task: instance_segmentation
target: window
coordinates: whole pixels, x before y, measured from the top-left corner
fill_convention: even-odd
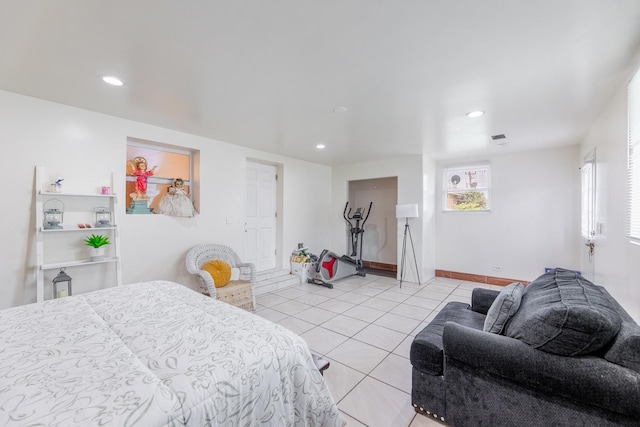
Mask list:
[[[581,170],[581,234],[583,238],[590,240],[594,238],[595,234],[595,148],[586,155]]]
[[[488,211],[490,208],[489,200],[490,178],[490,166],[487,162],[482,164],[462,165],[458,166],[446,167],[443,172],[444,190],[444,202],[443,200],[444,211]]]
[[[632,242],[640,244],[640,69],[630,81],[628,87],[628,165],[627,178],[628,200],[628,227],[627,234]]]

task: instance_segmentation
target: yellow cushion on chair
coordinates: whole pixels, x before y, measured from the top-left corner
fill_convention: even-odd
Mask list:
[[[204,264],[201,269],[208,272],[213,279],[216,288],[221,288],[228,284],[231,278],[231,269],[230,265],[225,262],[221,260],[212,260]]]

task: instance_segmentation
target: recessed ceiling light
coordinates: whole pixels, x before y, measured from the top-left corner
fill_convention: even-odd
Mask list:
[[[341,114],[339,113],[344,113],[348,110],[346,109],[348,108],[340,106],[342,107],[337,107],[333,109],[333,112],[336,113]]]
[[[101,78],[104,82],[114,86],[122,86],[123,84],[122,80],[119,79],[119,78],[112,76],[105,76]]]
[[[467,117],[472,118],[480,117],[480,116],[484,115],[484,111],[478,110],[476,111],[472,111],[466,114]]]
[[[324,149],[326,146],[323,144],[317,144],[316,147],[318,149]]]

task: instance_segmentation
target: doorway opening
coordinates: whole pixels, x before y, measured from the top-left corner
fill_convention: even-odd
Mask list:
[[[397,176],[371,179],[348,181],[348,198],[349,206],[355,210],[359,207],[366,208],[372,203],[371,211],[365,226],[365,231],[361,242],[363,266],[368,273],[393,277],[397,277],[397,221],[395,215],[395,208],[398,199]],[[350,250],[348,231],[345,227],[346,245],[346,251]]]

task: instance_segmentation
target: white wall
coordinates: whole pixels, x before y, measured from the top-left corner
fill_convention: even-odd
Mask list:
[[[421,218],[422,232],[422,261],[423,272],[428,275],[424,278],[420,277],[423,281],[435,275],[435,270],[439,268],[436,264],[436,246],[437,248],[436,232],[438,224],[436,218],[437,206],[437,177],[438,175],[437,162],[425,156],[422,159],[422,181],[423,201]]]
[[[196,288],[196,281],[185,271],[184,258],[188,249],[201,242],[215,242],[229,245],[242,255],[244,246],[245,164],[247,157],[283,165],[283,252],[279,261],[282,266],[288,267],[290,253],[300,240],[313,247],[329,246],[330,238],[324,231],[330,227],[326,212],[326,200],[331,200],[331,168],[248,149],[234,145],[7,92],[0,91],[0,136],[4,153],[0,160],[4,177],[7,195],[0,214],[0,228],[2,239],[0,246],[0,275],[3,279],[0,291],[0,309],[35,301],[35,248],[34,171],[36,165],[60,172],[66,189],[93,191],[114,172],[119,179],[119,188],[114,189],[116,194],[124,194],[127,137],[132,137],[200,150],[200,215],[194,218],[178,218],[161,215],[125,215],[124,196],[119,201],[121,210],[116,213],[120,231],[123,281],[127,283],[156,279],[174,280]],[[69,270],[69,274],[74,278],[74,289],[81,291],[83,278]],[[226,224],[226,217],[232,218],[231,224]]]
[[[579,266],[580,234],[579,221],[579,151],[577,146],[528,152],[496,155],[489,157],[461,159],[439,162],[438,169],[436,230],[437,242],[436,264],[438,269],[522,280],[532,280],[544,272],[544,267],[563,267],[577,270]],[[487,160],[491,163],[491,213],[443,212],[442,187],[442,167],[451,164],[470,163]],[[493,270],[495,266],[500,267],[500,271]]]
[[[594,282],[605,287],[620,303],[636,321],[640,321],[640,246],[631,244],[625,235],[628,222],[627,213],[626,182],[627,162],[627,110],[626,85],[622,85],[614,95],[582,142],[581,147],[581,158],[595,147],[596,151],[596,222],[600,224],[595,240],[595,252],[592,266],[584,266],[584,269],[594,267]]]
[[[398,182],[398,204],[409,203],[418,203],[422,212],[424,192],[423,183],[428,180],[423,176],[423,156],[410,156],[376,162],[370,162],[337,166],[332,169],[332,210],[330,215],[331,225],[331,246],[327,248],[339,253],[347,251],[345,236],[345,225],[342,216],[342,212],[347,199],[348,181],[397,176]],[[423,247],[423,231],[424,225],[422,221],[412,221],[411,228],[422,283],[434,276],[433,259],[424,259],[425,255],[430,255],[431,250],[424,252]],[[409,282],[417,282],[414,263],[411,255],[407,259],[405,280]],[[401,249],[404,229],[404,221],[397,220],[397,247]],[[400,256],[398,252],[396,263],[400,265]],[[433,240],[426,245],[432,245]]]
[[[398,203],[419,203],[423,218],[411,225],[423,282],[434,276],[434,268],[526,280],[536,278],[547,265],[581,269],[582,242],[579,237],[579,162],[583,154],[597,146],[598,222],[603,224],[596,246],[596,282],[605,286],[636,319],[640,321],[640,262],[640,249],[624,239],[626,200],[624,190],[626,151],[626,98],[622,86],[580,146],[483,158],[458,159],[454,162],[490,160],[492,165],[492,213],[476,215],[441,213],[441,166],[429,159],[416,156],[330,168],[191,135],[10,93],[0,91],[0,136],[5,154],[0,158],[7,195],[0,214],[0,273],[4,279],[0,289],[0,309],[35,301],[35,257],[34,166],[41,165],[64,175],[66,188],[79,187],[94,189],[115,172],[121,182],[115,192],[123,195],[127,136],[201,150],[201,192],[200,215],[193,219],[148,215],[125,215],[122,203],[118,218],[121,233],[124,283],[156,279],[174,280],[195,287],[184,266],[184,255],[191,246],[203,242],[221,242],[243,252],[244,178],[246,157],[282,165],[283,235],[280,263],[286,267],[291,252],[300,241],[317,252],[324,248],[346,253],[345,225],[342,214],[350,180],[398,176]],[[403,222],[397,221],[398,248],[402,242]],[[412,260],[408,266],[408,281],[415,281]],[[501,272],[492,271],[494,264],[503,267]],[[228,226],[225,217],[234,218]]]
[[[332,222],[327,214],[327,201],[331,199],[331,169],[321,165],[288,159],[284,171],[283,224],[284,222],[283,267],[289,267],[289,259],[293,250],[297,249],[297,245],[300,241],[310,248],[329,246],[330,238],[327,232]]]

